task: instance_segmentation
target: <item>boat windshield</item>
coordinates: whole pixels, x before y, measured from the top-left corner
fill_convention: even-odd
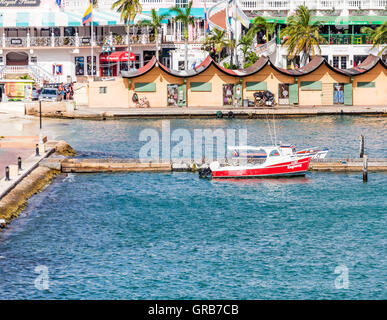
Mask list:
[[[247,161],[247,163],[251,163],[255,164],[258,163],[262,163],[266,160],[267,156],[266,150],[262,149],[242,149],[236,148],[234,149],[229,149],[228,152],[227,158],[232,161],[239,160]]]

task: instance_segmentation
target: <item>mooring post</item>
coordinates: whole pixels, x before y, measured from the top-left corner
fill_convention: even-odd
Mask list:
[[[9,166],[6,166],[5,169],[5,181],[10,181]]]
[[[22,169],[22,160],[20,156],[18,158],[18,168],[20,172]]]
[[[368,180],[368,156],[366,155],[364,155],[363,160],[363,182],[367,182]]]
[[[360,158],[363,158],[364,154],[364,136],[362,133],[360,136]]]
[[[40,131],[42,128],[42,112],[41,103],[43,102],[39,101],[39,112],[40,126]]]
[[[39,156],[39,146],[40,145],[36,144],[36,156]]]

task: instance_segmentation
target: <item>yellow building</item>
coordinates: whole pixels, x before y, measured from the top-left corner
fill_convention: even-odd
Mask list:
[[[290,105],[315,106],[341,104],[346,105],[386,105],[387,81],[387,67],[379,57],[370,55],[364,62],[355,68],[342,70],[330,66],[325,59],[320,56],[315,56],[308,64],[301,68],[292,70],[279,68],[272,64],[268,58],[262,57],[254,64],[248,68],[241,70],[235,70],[225,69],[208,56],[202,63],[193,70],[185,71],[178,71],[167,68],[154,58],[145,66],[137,70],[129,72],[122,72],[123,77],[112,81],[95,81],[89,83],[89,107],[139,107],[143,98],[147,99],[150,107],[224,107],[247,106],[247,100],[253,100],[253,92],[269,90],[274,94],[276,102],[280,105]]]

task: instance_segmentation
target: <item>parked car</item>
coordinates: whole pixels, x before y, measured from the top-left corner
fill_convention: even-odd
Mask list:
[[[57,89],[53,88],[43,88],[39,96],[39,101],[57,101],[58,91]]]
[[[33,87],[32,92],[32,100],[34,101],[39,100],[39,97],[41,90],[40,88],[39,90],[35,87]]]

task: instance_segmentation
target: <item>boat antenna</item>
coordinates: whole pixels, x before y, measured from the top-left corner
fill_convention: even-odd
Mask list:
[[[274,107],[273,110],[273,124],[274,138],[275,146],[277,146],[277,140],[276,129],[275,122]]]
[[[268,115],[268,111],[267,113],[265,113],[266,118],[269,131],[271,141],[274,146],[273,136],[272,138],[272,136],[270,123]]]

